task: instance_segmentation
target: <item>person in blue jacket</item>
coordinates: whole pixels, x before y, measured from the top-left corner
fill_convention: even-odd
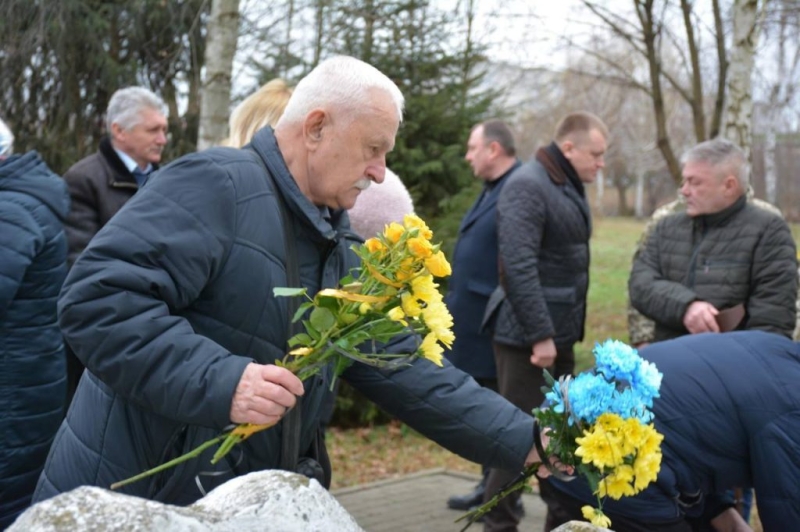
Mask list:
[[[643,531],[684,531],[713,530],[734,532],[751,530],[722,493],[734,486],[751,487],[756,489],[758,514],[765,532],[783,532],[796,529],[800,523],[800,387],[800,344],[779,335],[758,331],[743,331],[730,333],[706,333],[653,344],[639,351],[642,357],[654,363],[663,374],[660,397],[655,399],[653,409],[655,426],[664,436],[662,447],[663,458],[657,481],[637,496],[603,502],[603,508],[616,532]],[[580,507],[596,500],[583,480],[564,482],[550,478],[546,481],[556,488],[548,500],[548,531],[571,519],[581,519]]]
[[[51,171],[35,151],[12,156],[13,135],[4,122],[0,119],[0,410],[0,530],[4,530],[28,507],[48,452],[62,417],[66,401],[66,362],[62,339],[57,322],[57,298],[66,274],[67,242],[63,226],[70,204],[67,188],[62,179]]]
[[[87,368],[49,456],[33,499],[40,501],[82,485],[107,486],[177,457],[218,434],[231,423],[269,424],[300,413],[298,456],[325,460],[324,443],[319,437],[320,409],[330,388],[331,368],[304,382],[274,363],[285,355],[290,317],[286,298],[273,297],[273,287],[287,286],[287,243],[295,245],[300,281],[310,294],[334,285],[357,264],[347,213],[364,187],[383,181],[387,153],[393,148],[402,113],[403,97],[396,85],[377,69],[352,57],[338,56],[322,62],[299,83],[275,129],[264,127],[241,149],[221,147],[190,154],[159,170],[96,236],[71,268],[58,304],[63,333]],[[533,456],[533,419],[446,362],[442,369],[422,359],[396,370],[383,370],[355,362],[342,377],[379,405],[425,435],[469,460],[516,471]],[[209,464],[213,449],[174,468],[122,488],[122,492],[172,504],[189,504],[233,477],[259,470],[280,468],[292,450],[282,445],[285,422],[252,436],[215,465]],[[386,347],[392,352],[413,351],[417,339],[406,336]],[[289,221],[284,228],[281,201]]]

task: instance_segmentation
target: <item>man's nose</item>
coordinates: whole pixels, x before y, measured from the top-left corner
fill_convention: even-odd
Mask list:
[[[161,131],[158,135],[157,140],[156,138],[156,143],[160,145],[166,145],[167,141],[167,137],[165,132]]]
[[[380,184],[385,180],[386,167],[385,160],[382,164],[371,167],[368,173],[368,177],[378,184]]]

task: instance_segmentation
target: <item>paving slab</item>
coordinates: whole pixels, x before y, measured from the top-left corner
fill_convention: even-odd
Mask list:
[[[458,532],[464,524],[454,522],[463,512],[451,510],[445,505],[449,495],[469,493],[479,480],[479,476],[442,469],[434,469],[398,478],[336,490],[332,492],[335,497],[350,513],[366,532]],[[525,493],[522,497],[526,513],[519,526],[519,532],[538,532],[543,529],[546,509],[538,494]],[[479,522],[471,526],[468,532],[481,532],[483,528]]]

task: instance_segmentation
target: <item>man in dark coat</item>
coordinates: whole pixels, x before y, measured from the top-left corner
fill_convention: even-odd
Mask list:
[[[209,464],[213,449],[177,467],[120,489],[126,493],[174,504],[188,504],[233,477],[259,470],[280,468],[284,457],[326,456],[319,448],[320,409],[330,386],[332,367],[304,382],[275,362],[284,357],[291,315],[285,298],[273,297],[273,288],[285,286],[293,269],[310,295],[334,285],[356,265],[347,213],[362,189],[384,178],[386,154],[393,148],[402,113],[403,97],[396,85],[374,68],[354,58],[339,56],[322,62],[298,84],[276,128],[264,127],[243,149],[215,148],[186,156],[163,168],[95,237],[70,271],[59,302],[61,329],[87,367],[34,495],[37,502],[82,485],[105,486],[148,469],[197,447],[232,423],[278,423],[289,410],[299,416],[298,437],[289,448],[282,444],[285,422],[253,435],[217,464]],[[421,358],[396,370],[383,370],[355,362],[342,377],[379,405],[444,446],[473,461],[518,471],[533,454],[533,419],[446,362],[442,369]],[[416,349],[416,338],[402,337],[386,348],[395,353]]]
[[[465,158],[471,166],[475,176],[485,182],[481,193],[462,221],[451,263],[452,271],[445,300],[453,316],[455,341],[450,351],[445,354],[453,365],[472,376],[481,385],[497,392],[496,370],[490,335],[481,325],[489,296],[498,284],[496,208],[498,197],[507,178],[520,164],[517,158],[513,134],[503,121],[491,120],[474,126],[470,134]],[[470,494],[449,497],[447,504],[451,509],[466,510],[483,502],[488,469],[484,468],[482,480]]]
[[[777,214],[747,202],[748,166],[744,153],[738,146],[724,139],[714,139],[695,146],[684,157],[682,193],[686,200],[686,210],[668,216],[659,221],[641,252],[636,255],[629,281],[629,293],[633,307],[655,322],[655,341],[687,334],[721,331],[717,318],[722,310],[742,305],[745,313],[737,328],[765,330],[791,337],[795,327],[797,284],[797,259],[794,241],[787,223]]]
[[[640,351],[642,357],[654,363],[663,375],[659,398],[655,398],[653,408],[655,428],[663,435],[661,468],[656,482],[636,496],[604,501],[603,510],[612,521],[611,527],[618,532],[690,532],[694,530],[743,531],[751,530],[720,493],[735,486],[756,488],[759,517],[765,532],[782,532],[796,529],[800,519],[800,461],[797,456],[800,444],[800,344],[779,335],[758,331],[744,331],[721,334],[700,334],[652,344]],[[550,485],[548,531],[571,519],[581,519],[581,505],[597,503],[583,479],[579,478],[567,483],[551,479],[542,485]],[[710,518],[713,528],[702,528]]]
[[[589,239],[591,232],[591,215],[583,183],[592,183],[603,166],[608,134],[603,121],[589,113],[581,112],[568,115],[557,126],[554,142],[538,150],[535,160],[522,166],[511,175],[501,192],[497,207],[500,266],[500,285],[493,294],[487,307],[487,319],[494,327],[494,348],[500,394],[528,413],[543,402],[544,367],[557,377],[571,373],[574,368],[573,344],[583,338],[589,270]],[[519,493],[506,498],[485,516],[485,531],[515,531],[519,520],[515,510]],[[485,496],[487,500],[514,476],[507,471],[497,470],[490,473]]]
[[[36,152],[11,156],[12,135],[0,119],[0,411],[0,530],[4,530],[28,507],[51,444],[61,421],[65,404],[66,370],[62,338],[57,321],[57,297],[67,272],[66,261],[67,246],[63,223],[69,208],[69,197],[63,180],[52,172]]]
[[[129,87],[116,91],[111,97],[106,113],[106,124],[108,135],[101,140],[97,152],[82,159],[69,168],[64,175],[72,202],[72,206],[65,225],[69,245],[68,262],[70,267],[95,235],[142,186],[151,172],[158,168],[163,148],[167,141],[167,109],[163,101],[149,90],[141,87]],[[73,395],[84,368],[67,344],[68,382],[68,405]]]

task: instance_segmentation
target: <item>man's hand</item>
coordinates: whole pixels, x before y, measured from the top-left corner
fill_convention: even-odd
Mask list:
[[[531,364],[543,368],[547,368],[553,365],[556,357],[556,348],[552,338],[548,338],[534,344],[532,348],[532,355],[530,359]]]
[[[274,365],[262,365],[250,362],[246,367],[234,394],[231,405],[230,418],[233,423],[271,424],[277,423],[286,412],[296,404],[296,397],[304,394],[303,384],[295,375],[288,370]]]
[[[720,332],[719,326],[716,321],[716,317],[719,312],[714,306],[707,302],[703,301],[694,301],[689,306],[683,318],[683,323],[687,330],[692,334],[708,332]]]
[[[559,470],[569,475],[574,474],[574,467],[563,465],[558,458],[550,455],[549,460],[552,468]],[[527,456],[525,463],[526,467],[537,462],[541,462],[541,460],[534,444],[534,446]],[[544,464],[539,466],[536,475],[540,478],[546,478],[552,475],[550,471]],[[549,438],[547,434],[548,430],[544,429],[541,435],[542,445],[544,449],[547,449]]]

